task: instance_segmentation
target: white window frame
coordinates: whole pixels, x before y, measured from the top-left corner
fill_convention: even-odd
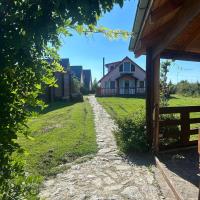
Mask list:
[[[123,72],[131,72],[131,62],[127,61],[123,62]],[[126,63],[129,63],[129,71],[126,71],[124,70],[125,68],[124,64]]]

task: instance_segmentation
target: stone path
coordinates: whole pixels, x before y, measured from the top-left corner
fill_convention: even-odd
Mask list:
[[[113,129],[116,128],[113,121],[103,108],[96,100],[94,96],[90,96],[89,99],[94,111],[97,140],[99,151],[93,159],[85,162],[85,163],[75,165],[65,172],[57,175],[56,177],[45,182],[40,195],[42,198],[54,200],[65,200],[69,199],[76,200],[82,199],[97,200],[115,200],[126,199],[143,200],[147,199],[151,200],[164,199],[161,193],[153,174],[150,169],[151,168],[144,165],[138,165],[119,156],[114,137],[112,133]]]

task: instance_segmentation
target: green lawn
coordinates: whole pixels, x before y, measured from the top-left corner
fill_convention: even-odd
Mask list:
[[[98,102],[102,105],[113,118],[119,118],[127,116],[127,115],[131,114],[136,111],[140,108],[144,108],[145,110],[145,99],[141,98],[132,98],[114,97],[97,97]]]
[[[143,98],[133,98],[113,97],[98,97],[97,99],[99,103],[103,105],[103,106],[107,111],[113,118],[124,117],[137,111],[138,109],[143,108],[145,109],[145,99]],[[173,95],[169,102],[170,106],[183,106],[196,105],[200,105],[200,98],[186,97],[175,95]],[[200,117],[200,113],[192,113],[192,117]]]
[[[41,114],[36,118],[31,119],[28,124],[30,127],[31,132],[30,136],[34,139],[30,140],[21,135],[20,134],[19,141],[21,145],[28,153],[26,157],[26,166],[27,170],[37,175],[49,175],[55,172],[56,166],[63,163],[70,162],[81,156],[88,154],[96,153],[97,149],[96,139],[93,118],[92,109],[86,97],[84,102],[72,104],[62,102],[58,102],[51,105]]]
[[[132,98],[112,97],[98,97],[97,99],[98,101],[107,111],[114,119],[118,118],[122,118],[127,116],[135,112],[139,109],[141,108],[145,109],[145,99],[143,98]],[[169,102],[170,106],[185,106],[200,105],[200,98],[186,97],[181,96],[177,95],[173,95]],[[191,117],[194,118],[198,118],[200,117],[200,113],[191,113]],[[199,128],[200,124],[192,124],[191,127],[192,129],[197,128]],[[191,136],[191,140],[195,139],[198,137],[195,135],[193,136]]]

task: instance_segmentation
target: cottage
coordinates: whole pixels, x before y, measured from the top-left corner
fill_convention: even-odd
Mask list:
[[[65,100],[70,99],[71,95],[71,75],[69,69],[69,64],[70,66],[69,60],[68,58],[64,58],[60,60],[60,62],[61,66],[65,69],[64,70],[63,72],[55,72],[54,74],[56,81],[57,87],[47,87],[45,90],[44,94],[41,95],[41,98],[48,102],[51,102],[55,100]],[[51,62],[51,60],[48,60],[46,61]]]
[[[79,80],[82,85],[83,83],[83,67],[81,66],[70,66],[70,71],[73,77],[75,77]]]
[[[108,71],[107,74],[102,77],[99,81],[100,85],[100,89],[99,94],[101,96],[107,96],[128,95],[136,95],[140,94],[140,95],[145,93],[145,81],[146,75],[145,71],[128,57],[126,57],[122,60],[117,62],[109,63],[105,65]]]
[[[80,82],[83,87],[82,90],[83,93],[87,93],[91,92],[92,88],[92,79],[91,70],[89,69],[83,69],[83,67],[81,66],[70,66],[70,69],[72,76],[77,78]]]

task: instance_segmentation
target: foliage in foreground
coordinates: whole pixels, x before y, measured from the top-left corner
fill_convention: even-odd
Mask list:
[[[63,34],[67,36],[71,35],[69,30],[74,29],[81,33],[83,31],[82,26],[87,26],[89,30],[93,31],[99,17],[104,13],[110,11],[116,3],[122,6],[124,0],[113,0],[89,1],[69,1],[65,0],[61,1],[57,0],[17,0],[13,1],[0,1],[0,28],[1,26],[0,36],[0,123],[0,195],[8,192],[10,182],[15,185],[14,179],[20,174],[23,175],[23,165],[13,165],[12,154],[19,149],[19,145],[14,141],[20,132],[26,134],[26,128],[27,119],[30,115],[30,107],[42,105],[42,102],[38,100],[38,96],[42,91],[42,85],[46,85],[51,86],[55,85],[55,81],[52,75],[55,70],[62,70],[58,64],[59,59],[57,52],[60,45],[60,35]],[[16,199],[21,195],[24,196],[20,199],[28,198],[28,194],[20,192],[23,188],[23,184],[16,184],[15,189],[18,191],[14,197],[6,197],[5,200]],[[54,61],[50,63],[45,62],[43,58],[49,58]]]
[[[121,151],[126,152],[137,151],[141,152],[146,151],[148,151],[149,146],[147,142],[146,122],[145,118],[144,109],[140,109],[131,116],[123,118],[116,120],[116,122],[118,126],[118,130],[116,131],[115,132],[116,139],[119,147]]]

